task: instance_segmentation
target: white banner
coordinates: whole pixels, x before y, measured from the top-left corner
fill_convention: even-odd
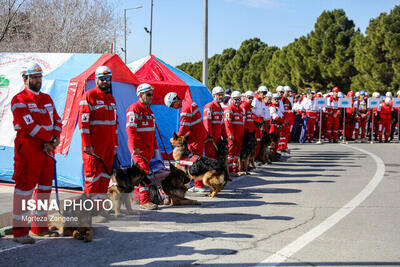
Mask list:
[[[338,105],[341,108],[351,108],[352,106],[352,99],[350,98],[339,98]]]
[[[315,98],[315,104],[316,108],[323,108],[327,106],[327,98]]]
[[[400,98],[393,98],[393,107],[400,107]]]
[[[23,80],[21,76],[21,69],[26,63],[32,61],[38,63],[42,68],[45,76],[56,69],[67,61],[73,54],[51,53],[0,53],[0,146],[14,146],[14,140],[16,132],[13,129],[13,116],[11,110],[11,100],[16,94],[23,90],[24,86]],[[45,78],[42,83],[43,85]]]
[[[377,98],[368,98],[368,108],[370,109],[374,108],[378,108],[380,103],[380,100]]]

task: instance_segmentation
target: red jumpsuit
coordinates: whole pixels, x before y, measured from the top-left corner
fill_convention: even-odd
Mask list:
[[[307,125],[306,136],[305,140],[312,142],[314,138],[315,128],[315,126],[318,113],[315,107],[315,105],[314,100],[308,99],[310,98],[304,98],[301,104],[305,112],[302,113],[302,115],[303,119],[305,114],[307,117]]]
[[[156,148],[158,149],[155,132],[155,117],[150,107],[146,107],[139,101],[129,106],[127,110],[126,121],[126,129],[128,140],[128,147],[133,161],[139,164],[142,169],[149,175],[150,161]],[[140,184],[138,188],[136,186],[134,199],[140,200],[140,204],[144,204],[150,202],[151,198],[149,190],[149,184]],[[134,149],[139,149],[140,155],[133,155]]]
[[[207,134],[204,126],[202,120],[201,114],[196,103],[191,100],[183,99],[181,108],[180,127],[178,134],[178,136],[184,136],[185,134],[189,134],[188,139],[188,147],[191,152],[196,155],[201,156],[203,155],[204,148]],[[195,180],[195,187],[204,187],[202,181]]]
[[[346,115],[345,122],[345,135],[346,139],[351,139],[353,136],[354,129],[355,123],[354,119],[354,115],[355,117],[354,104],[352,100],[352,107],[350,108],[345,108]]]
[[[330,140],[337,140],[338,136],[339,126],[340,113],[340,109],[338,107],[338,98],[333,96],[331,96],[328,100],[326,110],[328,117],[327,115],[326,133],[326,137]]]
[[[272,134],[279,135],[279,134],[281,130],[280,128],[281,126],[284,122],[284,116],[281,111],[279,107],[279,104],[274,104],[272,103],[269,108],[270,112],[271,119],[271,123],[270,134]],[[274,152],[277,152],[279,146],[275,145],[274,150]]]
[[[101,162],[92,156],[82,152],[85,181],[85,191],[93,199],[105,199],[111,176],[107,171],[112,171],[114,152],[118,145],[117,122],[117,113],[115,100],[111,93],[107,93],[96,87],[86,91],[82,97],[80,104],[79,127],[81,132],[82,142],[82,149],[86,147],[92,147],[94,154],[100,157],[105,163],[107,170],[105,170]]]
[[[248,130],[249,133],[253,133],[254,130],[255,132],[256,127],[255,127],[253,118],[254,114],[252,111],[252,105],[247,102],[243,102],[240,106],[245,113],[245,123],[244,130]]]
[[[392,105],[382,102],[380,105],[380,115],[379,134],[379,140],[382,140],[383,131],[384,133],[386,142],[388,140],[389,140],[391,129],[391,114],[393,110],[393,109]]]
[[[49,200],[52,187],[52,181],[54,177],[54,161],[43,152],[44,144],[51,141],[52,137],[59,137],[61,132],[61,120],[56,111],[52,100],[50,96],[41,92],[35,93],[26,88],[24,90],[13,97],[11,104],[14,120],[13,119],[14,128],[17,132],[14,144],[14,170],[13,179],[15,182],[15,189],[13,199],[13,235],[16,237],[27,235],[29,232],[27,225],[28,219],[30,212],[23,209],[22,201],[28,201],[34,192],[34,200]],[[33,211],[32,218],[31,231],[34,233],[41,233],[48,230],[47,215],[47,211]]]
[[[284,143],[282,146],[283,149],[287,149],[288,147],[287,145],[290,139],[291,129],[292,126],[294,122],[294,115],[292,111],[292,105],[289,99],[285,96],[283,96],[281,100],[283,104],[284,112],[285,125],[283,126],[281,135],[285,136],[284,137]]]
[[[361,129],[361,137],[362,139],[366,137],[367,126],[368,116],[366,116],[363,118],[359,115],[357,114],[356,118],[355,129],[355,139],[357,140],[359,137],[360,127]],[[358,111],[359,113],[364,114],[368,114],[367,103],[365,100],[356,100],[354,104],[354,109]]]
[[[228,153],[228,164],[230,172],[239,172],[238,163],[239,160],[243,138],[244,131],[245,115],[243,111],[240,107],[235,106],[234,104],[230,104],[224,111],[224,118],[227,135],[229,137],[234,136],[234,141],[228,139],[229,152]]]
[[[205,105],[203,115],[203,121],[207,136],[212,138],[214,142],[207,142],[205,145],[205,156],[216,159],[217,157],[215,148],[214,143],[216,146],[222,137],[226,138],[226,133],[224,124],[223,119],[223,110],[221,106],[215,101],[213,101]]]

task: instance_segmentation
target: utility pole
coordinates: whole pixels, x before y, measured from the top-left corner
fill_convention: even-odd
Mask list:
[[[150,14],[150,29],[149,36],[150,34],[149,47],[149,55],[153,54],[152,53],[152,27],[153,11],[153,0],[150,0],[151,3],[150,4],[151,11]]]
[[[208,87],[208,0],[204,0],[204,44],[203,63],[203,84]]]
[[[142,6],[138,6],[134,8],[128,8],[124,9],[124,51],[123,49],[124,55],[124,62],[126,65],[127,61],[127,20],[126,11],[129,10],[138,9],[142,8]]]

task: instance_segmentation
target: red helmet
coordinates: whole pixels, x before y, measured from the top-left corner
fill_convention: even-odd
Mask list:
[[[319,93],[318,93],[314,96],[317,98],[321,98],[323,96]]]
[[[339,92],[339,88],[338,87],[334,87],[332,90],[332,92],[340,93]]]
[[[353,91],[349,91],[347,94],[347,97],[354,97],[354,92]]]

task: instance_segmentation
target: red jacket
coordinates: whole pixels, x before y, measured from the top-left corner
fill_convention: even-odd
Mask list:
[[[387,105],[385,102],[381,102],[383,103],[380,103],[380,119],[383,120],[391,120],[391,114],[393,110],[393,107],[391,105]]]
[[[338,97],[330,96],[328,99],[327,103],[326,112],[331,115],[336,114],[339,116],[341,112],[340,107],[339,109],[338,104],[339,102]]]
[[[26,88],[12,98],[11,104],[11,108],[14,118],[13,122],[14,128],[17,132],[15,143],[15,149],[24,142],[28,142],[37,143],[39,150],[43,149],[43,144],[46,142],[50,142],[53,137],[59,137],[61,132],[62,122],[54,106],[54,103],[49,95],[39,92],[38,95]]]
[[[245,123],[244,130],[246,130],[247,129],[250,133],[254,131],[255,130],[255,126],[253,118],[254,117],[254,113],[252,111],[252,105],[245,101],[240,105],[240,106],[245,113]]]
[[[213,137],[214,142],[216,143],[220,140],[221,136],[226,137],[226,133],[224,124],[223,117],[224,116],[222,107],[221,107],[217,102],[213,101],[205,105],[203,115],[203,121],[206,132],[208,137]]]
[[[225,126],[227,133],[228,138],[229,137],[233,135],[236,140],[242,140],[242,138],[244,130],[245,116],[244,112],[241,108],[234,105],[235,104],[231,104],[225,109],[224,110],[224,116]]]
[[[130,151],[131,156],[135,148],[139,149],[141,153],[151,156],[154,150],[158,148],[156,139],[155,126],[155,118],[153,113],[150,107],[146,107],[139,101],[129,106],[127,110],[126,121],[126,130],[128,138],[128,147]]]
[[[106,93],[97,87],[85,92],[80,103],[79,127],[81,132],[82,140],[82,147],[92,146],[95,154],[101,156],[107,153],[114,153],[109,149],[114,149],[114,147],[118,146],[117,119],[116,103],[114,98],[111,93]]]
[[[206,131],[203,124],[201,114],[196,103],[191,100],[187,100],[185,97],[182,102],[180,124],[180,128],[177,136],[182,136],[188,133],[189,134],[188,139],[188,144],[189,150],[193,153],[202,154],[202,148],[204,148],[204,143],[206,139]]]

